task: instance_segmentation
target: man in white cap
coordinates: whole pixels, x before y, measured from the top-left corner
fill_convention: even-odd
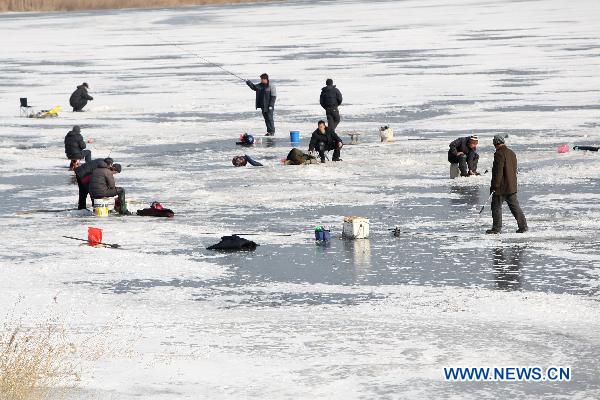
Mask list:
[[[461,176],[466,177],[476,175],[480,175],[477,171],[479,156],[477,152],[478,136],[476,135],[470,135],[472,136],[458,138],[450,143],[448,154],[448,161],[452,164],[458,164],[460,170]]]
[[[497,135],[493,139],[493,144],[496,149],[492,170],[492,178],[490,188],[490,193],[493,193],[491,206],[493,219],[493,227],[485,232],[488,234],[500,234],[502,226],[502,203],[506,201],[511,212],[517,221],[518,227],[517,233],[523,233],[528,230],[527,221],[517,199],[517,159],[515,153],[506,146],[504,137]]]

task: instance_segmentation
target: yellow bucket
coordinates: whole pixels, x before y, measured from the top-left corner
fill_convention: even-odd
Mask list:
[[[93,199],[93,210],[95,215],[99,217],[107,217],[109,214],[109,208],[108,203],[109,199],[105,198],[101,198],[103,199]]]

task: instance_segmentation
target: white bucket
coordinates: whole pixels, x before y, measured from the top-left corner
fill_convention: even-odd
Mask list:
[[[348,239],[361,239],[368,238],[370,233],[369,224],[369,219],[362,217],[351,216],[349,217],[345,217],[344,220],[342,236]]]

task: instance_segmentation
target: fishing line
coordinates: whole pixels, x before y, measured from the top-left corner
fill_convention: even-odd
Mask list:
[[[158,35],[145,29],[141,28],[141,30],[153,36],[162,42],[173,47],[177,48],[186,53],[196,57],[201,60],[205,63],[214,66],[231,75],[245,82],[246,80],[238,75],[211,61],[202,56],[179,45],[171,42],[169,42],[163,39]]]

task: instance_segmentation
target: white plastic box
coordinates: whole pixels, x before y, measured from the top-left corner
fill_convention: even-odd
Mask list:
[[[369,221],[367,218],[354,216],[346,217],[345,216],[344,220],[342,236],[347,239],[363,239],[369,237]]]

